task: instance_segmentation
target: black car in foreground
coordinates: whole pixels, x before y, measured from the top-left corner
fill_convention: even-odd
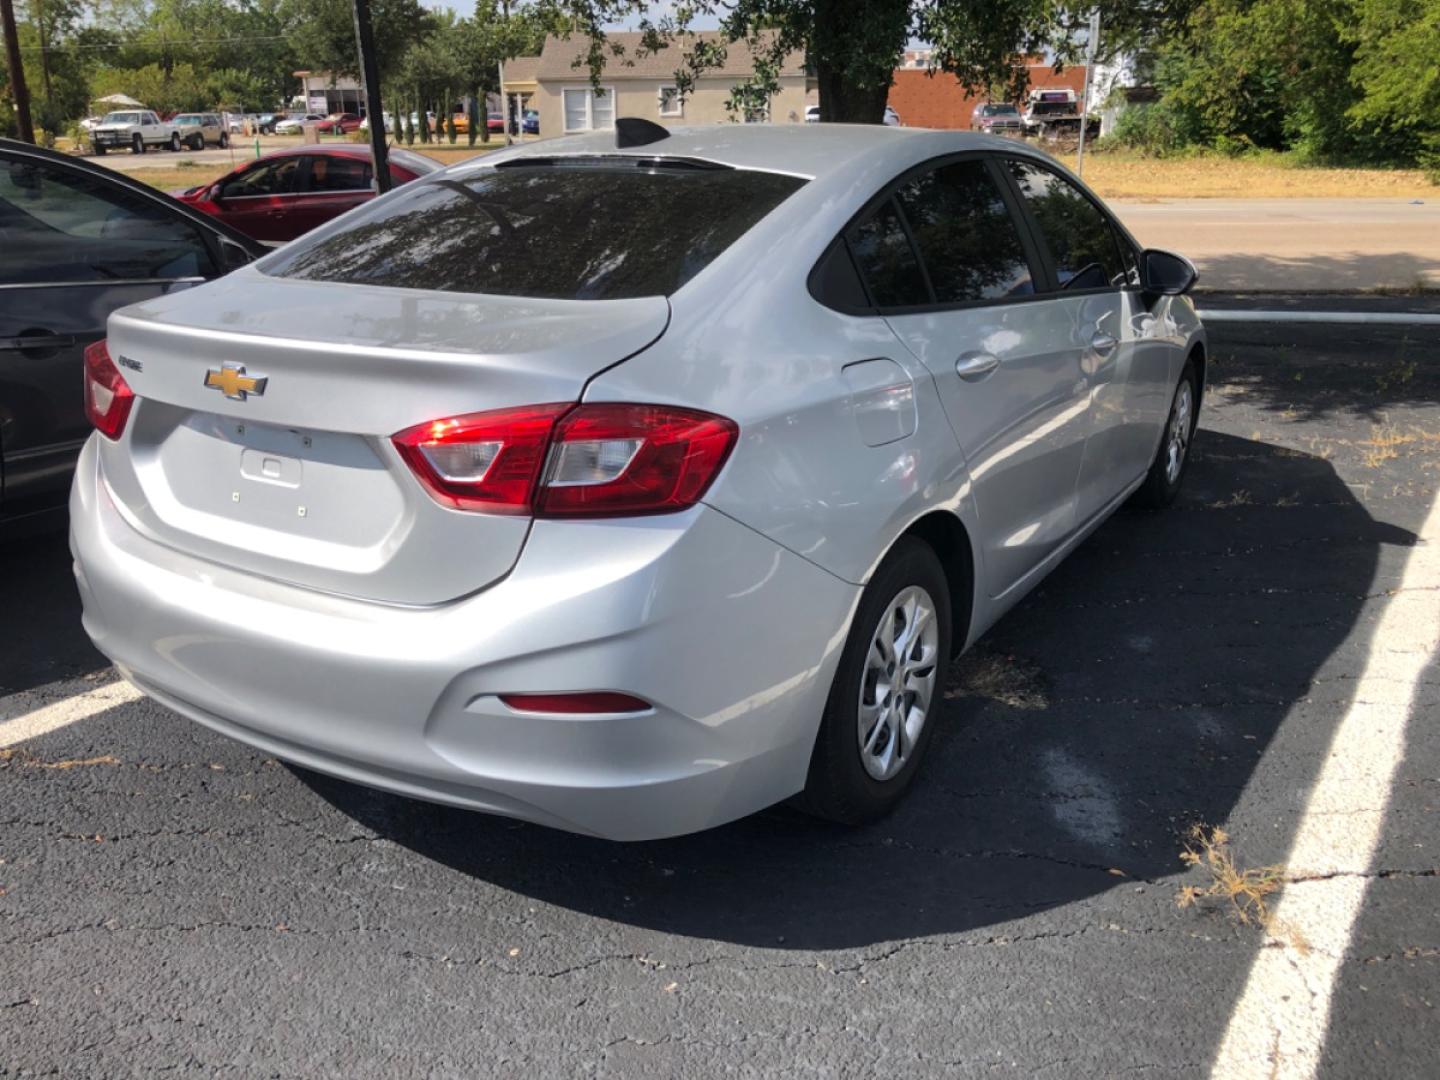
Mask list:
[[[267,249],[245,235],[137,181],[94,164],[17,141],[0,138],[0,538],[62,522],[75,459],[89,431],[83,395],[83,354],[86,347],[104,336],[108,315],[119,307],[208,281],[252,260]]]

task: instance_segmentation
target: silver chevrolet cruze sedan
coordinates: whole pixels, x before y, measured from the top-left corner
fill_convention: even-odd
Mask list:
[[[86,404],[95,425],[73,485],[71,538],[88,634],[138,688],[186,716],[280,758],[378,788],[616,839],[647,839],[710,827],[790,797],[825,818],[862,823],[890,810],[912,782],[937,725],[948,664],[1128,498],[1162,507],[1180,484],[1205,382],[1206,338],[1187,293],[1195,272],[1181,257],[1141,248],[1092,194],[1043,153],[971,133],[831,125],[671,129],[621,121],[619,129],[502,150],[410,184],[213,283],[121,310],[87,358]]]

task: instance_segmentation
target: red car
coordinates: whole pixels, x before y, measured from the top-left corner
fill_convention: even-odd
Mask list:
[[[358,130],[362,121],[358,115],[347,113],[337,113],[316,124],[317,131],[323,134],[347,134]]]
[[[370,147],[355,145],[306,146],[277,150],[240,167],[215,181],[172,194],[183,202],[222,221],[257,240],[273,242],[290,240],[375,196]],[[389,152],[389,166],[393,184],[403,184],[442,167],[430,158],[394,147]]]

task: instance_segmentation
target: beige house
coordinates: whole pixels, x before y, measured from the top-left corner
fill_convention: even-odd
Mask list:
[[[681,99],[673,77],[689,45],[680,43],[656,53],[638,57],[641,34],[633,32],[610,33],[607,40],[624,48],[623,57],[608,56],[600,81],[601,93],[592,88],[586,63],[587,37],[547,38],[540,57],[516,58],[505,65],[505,90],[513,105],[516,96],[539,113],[542,137],[613,128],[615,116],[644,118],[667,126],[731,122],[743,118],[726,110],[732,89],[753,75],[753,55],[745,41],[728,43],[725,64],[698,77],[688,96]],[[748,116],[748,120],[803,123],[806,103],[806,76],[801,52],[787,56],[779,75],[780,90],[770,98],[767,113]],[[704,39],[723,39],[718,32],[701,32],[692,36]]]

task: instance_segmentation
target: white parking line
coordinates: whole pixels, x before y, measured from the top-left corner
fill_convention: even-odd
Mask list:
[[[78,678],[49,684],[43,687],[13,694],[0,699],[0,749],[4,749],[96,715],[106,710],[135,700],[142,696],[140,691],[121,678],[97,686],[93,680]]]
[[[1438,496],[1421,531],[1421,541],[1409,554],[1399,589],[1392,594],[1375,629],[1366,665],[1354,691],[1353,702],[1333,736],[1327,758],[1310,796],[1286,863],[1287,883],[1263,948],[1255,956],[1244,991],[1233,1012],[1211,1074],[1215,1078],[1277,1077],[1301,1080],[1315,1075],[1326,1037],[1333,989],[1363,903],[1396,772],[1404,755],[1406,730],[1419,683],[1440,642],[1440,500]]]

